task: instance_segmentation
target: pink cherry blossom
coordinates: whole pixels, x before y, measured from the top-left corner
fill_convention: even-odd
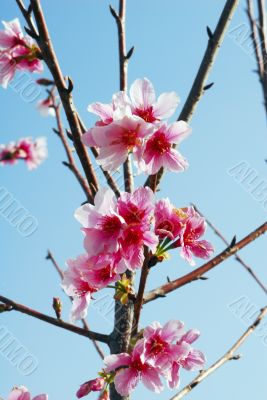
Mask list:
[[[17,160],[24,160],[29,170],[35,169],[37,166],[43,162],[43,160],[47,158],[47,149],[46,138],[38,138],[34,140],[34,142],[32,138],[24,138],[15,143],[13,142],[7,145],[0,145],[0,164],[13,164],[17,162]]]
[[[121,273],[125,272],[126,268],[125,263],[121,259],[120,253],[113,253],[111,254],[107,253],[99,254],[95,256],[90,257],[87,262],[88,269],[86,273],[85,271],[84,277],[90,286],[100,289],[104,288],[111,283],[119,280]]]
[[[43,68],[41,60],[39,59],[40,51],[30,36],[23,35],[18,19],[14,19],[13,21],[7,22],[3,22],[5,29],[4,31],[0,31],[0,84],[5,88],[7,88],[8,84],[14,77],[17,70],[25,70],[31,72],[42,72]]]
[[[89,254],[94,255],[101,253],[99,252],[108,251],[112,252],[118,250],[118,239],[121,235],[124,222],[123,218],[117,213],[116,208],[117,203],[116,198],[111,189],[107,188],[101,188],[97,193],[95,197],[95,205],[86,204],[79,208],[75,212],[75,218],[83,225],[85,234],[86,234],[84,244],[86,249]]]
[[[105,382],[104,378],[99,377],[92,380],[88,381],[81,385],[79,389],[76,394],[77,398],[79,398],[79,399],[86,396],[91,392],[100,391],[104,388],[105,384]]]
[[[151,174],[155,174],[163,167],[171,171],[183,171],[188,168],[188,163],[178,151],[172,147],[175,144],[179,144],[190,134],[190,129],[187,123],[183,121],[179,121],[168,126],[165,124],[160,125],[156,131],[147,141],[142,154],[145,164],[145,168],[144,172]],[[140,169],[144,168],[142,165]]]
[[[198,239],[205,233],[207,225],[204,218],[198,216],[194,216],[187,219],[184,227],[180,235],[180,237],[174,245],[175,248],[181,246],[181,250],[180,254],[190,265],[194,266],[195,262],[192,256],[193,255],[200,258],[207,259],[213,254],[214,250],[213,246],[207,241]]]
[[[126,115],[121,120],[115,121],[106,126],[99,127],[99,126],[93,128],[83,136],[83,142],[89,146],[93,145],[99,147],[99,155],[97,158],[97,162],[102,166],[104,170],[113,171],[119,168],[126,160],[129,153],[133,153],[134,158],[138,160],[138,155],[143,144],[144,139],[150,135],[153,131],[153,127],[148,124],[141,118]]]
[[[135,346],[131,354],[123,353],[115,355],[115,354],[105,357],[104,362],[106,366],[105,369],[107,372],[116,370],[120,368],[116,373],[114,381],[117,392],[124,396],[128,396],[137,385],[140,380],[150,390],[159,393],[163,390],[163,385],[160,378],[160,372],[146,361],[144,353],[144,340],[139,340]]]
[[[145,350],[146,360],[149,360],[152,365],[157,368],[166,373],[168,369],[172,366],[172,363],[178,359],[185,358],[188,354],[189,350],[189,346],[177,346],[174,342],[181,338],[183,332],[183,328],[184,324],[182,322],[175,320],[171,320],[162,327],[158,322],[154,322],[144,330]]]
[[[27,165],[29,170],[31,170],[37,168],[47,157],[47,144],[46,139],[45,137],[42,137],[38,138],[34,141],[30,138],[21,139],[17,144],[17,146],[18,158],[23,159],[24,159]]]
[[[128,97],[126,93],[121,91],[113,95],[111,104],[106,104],[98,102],[90,104],[87,109],[90,112],[95,114],[101,118],[101,120],[96,122],[96,126],[104,126],[122,118],[125,114],[129,114],[130,108],[130,102]]]
[[[133,194],[123,192],[118,200],[118,212],[124,219],[127,224],[148,224],[152,222],[153,216],[155,197],[153,192],[150,188],[146,187],[141,187],[136,189]]]
[[[149,225],[137,224],[131,224],[124,229],[122,236],[120,240],[121,249],[121,253],[124,258],[129,270],[133,270],[141,268],[143,264],[144,260],[144,246],[147,246],[150,251],[155,254],[158,243],[158,238],[154,233],[150,231]]]
[[[53,107],[53,102],[50,96],[45,99],[41,100],[37,103],[37,107],[41,115],[45,117],[50,116],[55,116],[55,110]]]
[[[179,339],[176,344],[178,347],[184,348],[188,348],[187,352],[181,357],[180,357],[173,362],[168,379],[168,383],[169,387],[173,389],[178,387],[180,382],[180,368],[183,368],[189,371],[200,370],[203,368],[206,362],[206,358],[204,354],[199,350],[192,348],[191,345],[194,341],[198,339],[200,332],[195,329],[191,329],[182,336]]]
[[[24,36],[24,35],[21,29],[20,23],[17,17],[15,19],[9,22],[2,21],[5,29],[6,30],[0,31],[0,49],[9,49],[14,47],[18,45],[25,45]]]
[[[178,237],[181,231],[186,219],[188,218],[188,209],[179,209],[175,208],[175,206],[171,204],[169,199],[167,198],[158,201],[155,206],[155,232],[159,237],[160,239],[167,238],[173,240]]]
[[[71,308],[70,320],[73,322],[80,319],[85,318],[87,314],[87,309],[89,305],[91,298],[92,294],[98,290],[96,287],[91,286],[86,279],[86,275],[88,272],[88,262],[89,258],[88,255],[80,255],[75,259],[67,261],[68,269],[64,273],[64,277],[63,281],[62,286],[67,295],[73,297],[72,310]]]
[[[179,102],[179,99],[175,92],[165,93],[161,94],[157,101],[153,86],[151,82],[146,78],[142,79],[138,79],[131,85],[130,92],[130,96],[132,104],[132,113],[140,117],[149,123],[154,123],[163,119],[170,117],[174,113],[177,106]]]
[[[24,386],[21,386],[13,388],[7,399],[8,400],[48,400],[48,395],[46,394],[42,394],[38,395],[33,398],[32,398],[30,393],[26,387]]]

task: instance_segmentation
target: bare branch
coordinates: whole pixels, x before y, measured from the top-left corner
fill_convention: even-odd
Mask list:
[[[57,262],[54,257],[50,250],[49,249],[46,258],[46,259],[51,260],[52,264],[55,268],[62,281],[64,277],[63,271],[62,270]],[[92,340],[92,342],[97,352],[101,358],[102,359],[104,359],[105,356],[103,351],[96,340]],[[90,329],[90,328],[86,320],[85,319],[81,319],[82,323],[85,330],[89,331]],[[71,296],[70,296],[68,296],[72,303],[73,299]]]
[[[68,163],[63,165],[67,165],[70,170],[71,170],[81,186],[86,196],[88,201],[90,202],[93,196],[91,189],[90,189],[86,180],[82,175],[76,165],[74,158],[72,154],[72,151],[69,145],[66,137],[60,114],[60,104],[56,104],[56,99],[54,94],[52,90],[51,95],[51,97],[53,105],[55,112],[57,124],[57,133],[62,143],[66,153],[68,159]]]
[[[39,312],[33,309],[27,307],[21,304],[17,303],[12,300],[0,295],[0,301],[8,306],[11,306],[13,311],[14,310],[24,314],[28,315],[43,321],[61,328],[72,332],[77,334],[88,338],[92,340],[96,340],[104,343],[108,343],[109,337],[108,335],[86,330],[77,326]]]
[[[235,254],[234,258],[243,266],[252,277],[255,280],[265,293],[266,295],[267,293],[267,289],[266,287],[261,281],[256,274],[248,264],[244,262],[242,258],[237,254]],[[204,217],[207,223],[218,237],[228,246],[230,245],[230,244],[225,238],[219,230],[206,218],[196,206],[197,205],[192,204],[196,211],[203,217]]]
[[[239,355],[235,355],[236,350],[240,347],[255,330],[259,324],[260,324],[267,312],[267,306],[260,311],[258,316],[254,322],[245,332],[235,343],[222,357],[207,369],[200,372],[198,376],[186,386],[178,393],[169,400],[180,400],[189,393],[197,386],[206,378],[226,363],[231,360],[237,360],[241,357]]]
[[[189,273],[175,280],[161,286],[151,291],[145,295],[144,300],[144,304],[163,296],[193,281],[197,280],[201,277],[207,272],[223,262],[225,260],[230,257],[253,241],[263,234],[267,231],[267,221],[265,223],[252,232],[244,238],[238,242],[232,247],[228,247],[222,252],[218,255],[200,267]]]
[[[193,114],[200,99],[205,92],[204,88],[206,84],[209,74],[215,60],[218,51],[222,43],[226,31],[229,23],[240,0],[227,0],[216,27],[214,31],[209,39],[207,47],[201,63],[192,86],[186,101],[180,114],[177,120],[189,121]],[[158,186],[165,170],[161,169],[158,174],[157,179],[157,186]],[[150,186],[150,177],[145,181],[145,186]]]

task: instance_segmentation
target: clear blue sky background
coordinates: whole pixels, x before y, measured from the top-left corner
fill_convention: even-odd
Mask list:
[[[257,171],[259,180],[266,179],[267,144],[265,118],[260,87],[253,71],[255,62],[229,35],[224,42],[209,79],[216,84],[202,99],[192,121],[193,135],[181,146],[181,151],[189,160],[190,168],[185,174],[167,174],[161,186],[161,197],[167,196],[179,207],[194,201],[230,240],[235,234],[240,239],[266,220],[266,210],[239,184],[226,171],[244,159]],[[51,303],[53,296],[60,296],[64,304],[63,316],[67,320],[70,306],[60,288],[57,274],[45,257],[48,247],[63,268],[65,260],[82,252],[82,236],[79,225],[73,218],[74,211],[85,198],[71,174],[61,163],[65,156],[57,137],[52,133],[53,119],[41,119],[33,103],[25,103],[18,92],[0,89],[1,117],[0,134],[2,143],[25,136],[48,136],[49,158],[37,171],[28,172],[24,164],[0,169],[0,185],[5,187],[38,219],[38,230],[30,238],[24,238],[0,215],[1,245],[1,270],[0,293],[43,312],[52,314]],[[175,90],[184,103],[207,43],[206,25],[214,29],[224,1],[129,0],[127,15],[127,36],[128,48],[135,44],[136,50],[129,66],[129,82],[145,76],[151,79],[158,93]],[[96,100],[107,102],[118,88],[117,34],[115,24],[108,10],[108,1],[43,0],[43,7],[63,72],[74,79],[74,100],[87,126],[95,121],[86,110],[88,104]],[[244,324],[227,306],[243,295],[259,308],[266,304],[266,296],[239,264],[232,258],[207,274],[208,280],[195,282],[144,308],[142,320],[143,327],[156,319],[163,323],[172,318],[182,319],[188,328],[196,326],[203,334],[197,344],[207,355],[208,365],[221,356],[246,328]],[[0,353],[0,396],[6,398],[13,384],[26,384],[34,394],[47,392],[50,400],[73,400],[79,384],[95,376],[102,364],[89,341],[84,338],[15,312],[0,314],[0,326],[5,326],[38,358],[39,367],[30,377],[24,377]],[[265,399],[267,390],[266,375],[267,349],[260,338],[253,334],[240,351],[244,356],[238,361],[229,363],[188,395],[188,399]],[[173,253],[172,260],[161,265],[151,272],[149,287],[153,288],[166,281],[166,277],[177,278],[192,269]],[[266,237],[262,237],[240,253],[267,285],[266,258]],[[88,320],[93,329],[109,333],[111,329],[112,315],[105,319],[102,311],[90,308]],[[0,18],[8,21],[19,15],[15,1],[1,0]],[[140,386],[133,395],[133,399],[169,399],[172,394],[168,389],[158,396]],[[247,22],[242,1],[231,24],[231,29]],[[225,247],[209,229],[206,237],[216,245],[216,253]],[[182,387],[194,377],[194,373],[182,372]],[[116,8],[118,1],[111,1]]]

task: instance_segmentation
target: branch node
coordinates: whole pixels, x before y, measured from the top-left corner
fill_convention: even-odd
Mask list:
[[[25,26],[24,28],[28,35],[34,39],[37,40],[39,36],[38,36],[36,32],[35,32],[29,28]]]
[[[55,129],[57,128],[52,128],[53,132],[57,135],[60,136],[60,134],[59,130]]]
[[[209,39],[212,40],[213,38],[213,33],[209,27],[208,25],[206,28]]]
[[[204,91],[209,90],[214,84],[214,82],[211,83],[206,85],[203,87],[203,89]]]
[[[70,130],[66,129],[66,133],[68,138],[72,141],[74,140],[73,137],[72,132],[71,134]]]
[[[67,78],[68,82],[68,84],[67,93],[70,94],[72,93],[74,87],[72,79],[68,76]]]
[[[132,56],[134,52],[135,48],[133,45],[128,52],[126,56],[126,60],[129,60]]]
[[[110,4],[109,6],[110,12],[113,17],[117,20],[119,19],[119,16],[115,10]]]

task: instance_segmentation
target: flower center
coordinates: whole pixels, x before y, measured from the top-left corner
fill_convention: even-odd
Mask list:
[[[162,155],[167,152],[171,149],[171,145],[166,138],[165,134],[162,132],[156,132],[153,137],[149,140],[147,144],[152,152],[159,154],[157,155]]]
[[[117,216],[104,216],[101,222],[101,228],[103,231],[104,232],[109,234],[118,232],[121,228],[121,222]]]
[[[154,117],[153,112],[153,107],[151,106],[145,109],[138,109],[138,108],[134,110],[134,114],[138,116],[147,122],[152,123],[156,121],[158,119]]]

